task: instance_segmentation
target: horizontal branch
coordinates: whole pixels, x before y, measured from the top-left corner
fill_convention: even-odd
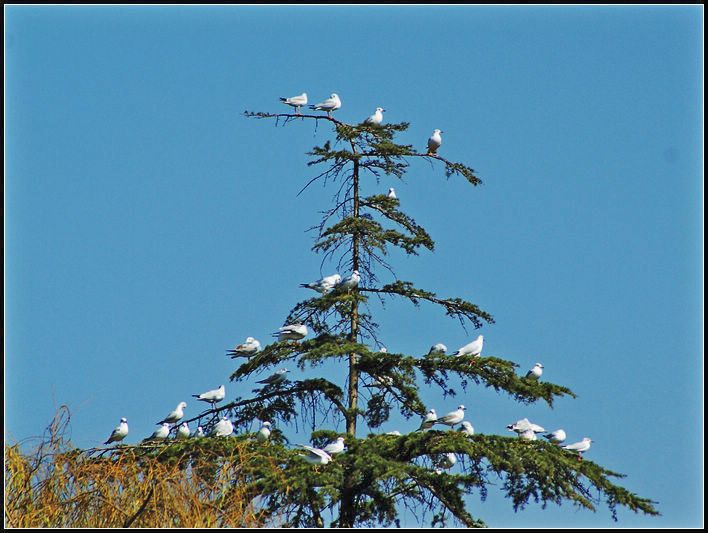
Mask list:
[[[298,394],[304,392],[320,392],[326,396],[337,408],[345,417],[347,412],[346,408],[340,399],[342,396],[341,389],[329,381],[322,379],[312,379],[297,382],[291,387],[284,389],[278,389],[262,394],[254,398],[230,402],[221,406],[206,410],[196,417],[182,421],[187,423],[199,420],[210,415],[216,415],[222,412],[246,406],[273,398],[280,397],[286,397]]]
[[[419,305],[419,300],[423,300],[445,307],[447,315],[457,317],[461,322],[464,317],[474,324],[475,328],[480,328],[482,325],[481,319],[489,323],[494,323],[493,317],[475,305],[459,298],[440,298],[431,292],[415,288],[411,282],[397,281],[395,283],[389,284],[379,288],[360,288],[358,291],[401,296],[407,298],[415,305]]]

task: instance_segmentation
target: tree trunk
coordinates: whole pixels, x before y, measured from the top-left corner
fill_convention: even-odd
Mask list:
[[[358,405],[358,385],[359,373],[356,367],[357,359],[357,354],[350,354],[349,361],[348,400],[347,433],[350,437],[356,437],[357,416],[356,412]],[[350,472],[345,472],[341,498],[339,527],[353,527],[355,519],[354,498],[353,486],[355,481],[352,477]],[[359,163],[355,159],[353,171],[353,217],[359,217]],[[352,305],[349,340],[353,342],[357,342],[358,332],[358,302],[354,301]],[[356,233],[353,237],[352,250],[352,270],[359,270],[359,237]],[[352,150],[356,151],[353,145]]]

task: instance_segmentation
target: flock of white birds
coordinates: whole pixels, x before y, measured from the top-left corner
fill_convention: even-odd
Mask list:
[[[319,103],[309,106],[311,110],[325,111],[330,119],[332,117],[332,113],[341,108],[342,104],[340,97],[336,93],[332,93],[330,97]],[[300,109],[304,106],[308,104],[308,97],[305,91],[302,94],[290,97],[280,97],[280,101],[285,104],[294,108],[297,115],[300,115]],[[439,129],[434,129],[433,133],[427,141],[427,155],[436,155],[442,143],[442,138],[440,134],[444,132]],[[386,110],[381,107],[377,107],[374,113],[365,119],[363,123],[369,125],[381,125],[383,121],[383,114]]]
[[[460,404],[456,409],[439,418],[434,408],[430,409],[423,418],[417,431],[429,431],[436,425],[444,425],[453,428],[459,425],[460,431],[469,436],[475,435],[472,423],[464,419],[466,407]],[[300,284],[300,287],[311,289],[323,294],[339,291],[350,291],[359,285],[361,278],[359,272],[355,270],[345,279],[338,272],[313,282]],[[508,425],[507,429],[516,433],[522,440],[536,440],[536,433],[542,433],[549,442],[559,446],[567,439],[563,428],[547,433],[544,428],[524,418]],[[182,423],[176,429],[175,439],[185,439],[190,437],[226,437],[234,433],[233,423],[224,415],[206,436],[199,425],[193,435],[186,421]],[[344,452],[344,438],[340,437],[322,449],[300,444],[308,453],[301,456],[309,463],[323,465],[329,463],[334,455]],[[173,411],[157,423],[159,427],[153,434],[141,442],[150,442],[168,439],[171,431],[184,416],[184,410],[187,406],[186,402],[180,402]],[[310,334],[306,325],[296,323],[283,326],[272,334],[279,341],[300,341]],[[261,343],[253,337],[247,337],[244,342],[226,352],[232,358],[251,358],[261,350]],[[450,354],[456,357],[468,356],[480,358],[484,345],[484,335],[479,335],[476,339]],[[216,389],[193,395],[199,401],[209,403],[212,408],[227,395],[223,384]],[[273,374],[256,382],[266,387],[279,385],[287,380],[288,368],[281,368]],[[119,443],[128,435],[127,418],[123,418],[104,444]],[[592,439],[585,437],[581,441],[561,447],[577,453],[579,461],[590,446]],[[440,473],[444,469],[452,468],[457,461],[455,453],[447,453],[440,459],[435,459],[436,472]],[[261,443],[266,442],[271,435],[271,422],[263,421],[255,438]],[[393,385],[393,378],[389,376],[372,376],[372,384],[364,386],[385,388]],[[543,364],[537,363],[525,374],[525,379],[538,380],[543,373]],[[428,350],[428,356],[447,356],[446,344],[436,343]],[[400,432],[394,431],[386,435],[401,436]],[[387,349],[383,347],[378,352],[387,354]]]
[[[464,419],[465,405],[459,405],[456,410],[441,417],[437,416],[435,409],[430,409],[424,417],[417,431],[428,431],[438,424],[453,427],[460,425],[460,431],[469,436],[475,435],[473,425]],[[359,272],[355,270],[344,280],[339,273],[324,277],[314,282],[299,285],[323,294],[335,291],[350,291],[358,286],[361,279]],[[565,430],[559,429],[546,434],[544,429],[525,418],[507,426],[509,430],[517,433],[521,440],[536,440],[536,433],[542,433],[549,442],[561,446],[566,438]],[[308,453],[302,456],[309,463],[323,465],[329,463],[334,455],[344,452],[344,438],[340,437],[322,449],[300,444]],[[176,425],[184,416],[185,402],[180,402],[174,410],[158,423],[158,429],[142,442],[168,440],[172,425]],[[287,324],[272,334],[279,341],[300,341],[309,334],[305,324]],[[252,357],[260,351],[261,343],[253,337],[247,337],[245,341],[226,352],[231,358]],[[476,339],[453,352],[452,356],[464,356],[481,357],[484,343],[484,335],[479,335]],[[319,103],[310,105],[310,109],[326,112],[329,117],[342,106],[341,98],[333,92],[330,97]],[[222,385],[217,389],[192,396],[213,406],[225,398],[225,389]],[[207,436],[226,437],[233,433],[233,423],[224,415]],[[112,432],[105,444],[123,441],[128,434],[127,418],[121,418],[119,425]],[[267,387],[282,384],[287,378],[288,369],[282,368],[270,376],[257,382]],[[441,130],[436,128],[427,142],[427,155],[436,155],[442,143]],[[300,114],[300,109],[308,103],[308,95],[304,92],[300,95],[279,100],[295,109],[296,114]],[[206,436],[200,425],[192,435],[188,425],[185,421],[177,428],[175,439]],[[579,461],[590,446],[592,439],[585,437],[581,441],[561,447],[578,454]],[[448,453],[435,462],[438,474],[443,469],[451,468],[458,461],[454,453]],[[378,106],[374,113],[363,121],[364,125],[382,125],[384,109]],[[271,422],[264,421],[256,435],[257,440],[263,444],[271,435]],[[391,376],[372,376],[373,384],[367,387],[390,387],[393,383]],[[537,380],[542,376],[544,366],[537,362],[526,374],[525,379]],[[440,342],[430,348],[428,356],[445,356],[448,348]],[[387,194],[388,198],[398,198],[392,186]],[[401,436],[400,432],[394,431],[386,435]],[[380,352],[387,353],[385,346]]]

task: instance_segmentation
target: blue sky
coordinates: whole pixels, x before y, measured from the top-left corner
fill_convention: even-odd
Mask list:
[[[188,396],[226,383],[227,397],[248,396],[252,386],[227,382],[235,364],[223,352],[251,334],[265,343],[296,302],[310,295],[297,286],[334,270],[311,251],[313,226],[335,191],[316,186],[295,197],[312,174],[304,152],[332,137],[328,129],[307,123],[279,127],[242,117],[243,110],[287,111],[277,98],[307,91],[312,103],[337,92],[344,103],[336,117],[357,123],[381,105],[387,121],[412,123],[399,140],[422,149],[434,127],[444,130],[441,155],[473,166],[485,184],[474,189],[461,179],[446,180],[441,169],[416,160],[402,183],[392,179],[364,183],[365,195],[396,187],[402,206],[436,239],[436,251],[412,258],[391,254],[398,276],[443,295],[466,297],[494,315],[497,323],[484,327],[485,353],[513,360],[524,370],[541,360],[545,379],[571,387],[579,399],[559,401],[555,407],[518,405],[506,396],[473,388],[454,400],[423,389],[423,398],[442,413],[463,402],[477,431],[507,435],[505,424],[526,416],[548,428],[564,427],[571,442],[588,435],[596,441],[587,457],[628,476],[620,482],[632,491],[658,501],[662,518],[648,518],[620,510],[619,526],[662,527],[702,525],[703,228],[702,7],[9,7],[5,8],[5,332],[5,438],[13,441],[40,434],[60,404],[71,407],[73,441],[84,448],[102,443],[123,415],[131,422],[128,442],[141,439],[182,399],[190,416],[199,411]],[[453,350],[475,337],[435,308],[393,303],[375,309],[388,350],[416,354],[441,341]],[[492,487],[486,503],[473,498],[470,511],[492,526],[569,527],[614,525],[602,504],[597,512],[533,505],[518,514]],[[419,421],[394,418],[384,429],[412,430]],[[333,374],[344,385],[344,369]]]

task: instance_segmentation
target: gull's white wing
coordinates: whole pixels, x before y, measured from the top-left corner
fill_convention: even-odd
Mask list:
[[[299,445],[303,448],[309,452],[313,459],[318,457],[325,460],[331,460],[331,456],[323,450],[306,445]]]

